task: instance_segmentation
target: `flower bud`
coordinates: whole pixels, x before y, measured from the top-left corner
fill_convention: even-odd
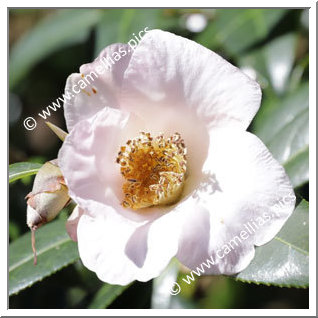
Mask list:
[[[54,219],[70,200],[67,187],[60,169],[57,164],[57,160],[53,160],[45,163],[40,169],[35,178],[32,191],[26,196],[27,200],[27,224],[32,232],[32,246],[35,257],[34,262],[36,265],[36,258],[34,236],[34,232],[36,229],[44,224],[49,222]]]

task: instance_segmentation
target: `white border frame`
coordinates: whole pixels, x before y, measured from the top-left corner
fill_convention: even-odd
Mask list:
[[[310,151],[309,155],[310,181],[309,193],[310,197],[310,220],[309,224],[310,242],[310,268],[309,309],[227,309],[172,309],[168,310],[152,309],[109,309],[105,310],[91,309],[52,309],[48,310],[32,309],[7,309],[7,262],[2,261],[1,268],[0,311],[1,316],[89,316],[102,316],[109,315],[118,316],[122,315],[141,316],[179,315],[186,316],[226,316],[230,315],[241,316],[316,316],[316,310],[316,106],[316,15],[317,5],[315,1],[276,0],[258,1],[256,6],[255,0],[241,0],[238,7],[235,1],[216,0],[212,1],[195,0],[195,3],[188,1],[182,2],[182,7],[209,8],[213,3],[213,8],[222,7],[252,8],[267,7],[274,7],[299,8],[310,7],[309,14],[309,63],[310,67],[309,80],[309,101]],[[118,7],[119,1],[106,3],[102,0],[92,0],[86,3],[67,0],[56,0],[48,4],[38,0],[31,0],[27,2],[29,7],[77,7],[104,7],[107,3],[107,7]],[[8,56],[4,57],[8,49],[7,44],[8,20],[8,7],[25,7],[26,3],[20,0],[6,1],[5,6],[1,7],[1,29],[2,48],[1,53],[2,69],[8,71]],[[121,7],[144,7],[180,7],[180,1],[162,0],[157,4],[145,1],[131,2],[127,1],[121,1]],[[7,225],[7,216],[2,210],[1,217],[1,247],[2,255],[7,255],[7,244],[8,240]],[[7,170],[7,160],[6,156],[1,156],[1,179],[3,183],[1,189],[1,195],[5,193],[8,199]],[[4,102],[0,109],[2,121],[0,128],[0,134],[8,139],[8,122],[3,121],[7,118],[6,107]],[[6,96],[6,104],[8,104],[8,79],[2,76],[1,81],[2,96]],[[2,136],[1,143],[2,149],[7,149],[5,138]]]

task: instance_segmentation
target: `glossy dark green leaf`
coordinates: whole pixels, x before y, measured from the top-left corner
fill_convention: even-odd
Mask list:
[[[245,270],[238,274],[236,278],[241,281],[261,284],[274,285],[284,287],[299,287],[306,288],[309,284],[309,214],[309,204],[303,199],[281,230],[273,240],[263,246],[256,248],[255,257],[250,264]]]
[[[91,309],[102,309],[106,308],[130,285],[124,286],[116,285],[104,284],[99,290],[96,294],[89,306],[88,308]]]
[[[268,148],[276,159],[283,164],[284,164],[296,155],[299,151],[308,146],[309,142],[309,111],[307,108],[291,121],[280,129],[277,133],[267,144]]]
[[[216,11],[216,18],[195,40],[213,49],[221,47],[230,54],[237,55],[266,37],[272,29],[286,12],[286,10],[280,9],[220,9]]]
[[[31,246],[31,236],[29,232],[12,242],[9,247],[9,295],[15,294],[59,270],[67,265],[76,261],[79,257],[76,243],[71,240],[66,232],[65,226],[65,222],[60,220],[56,220],[42,227],[36,231],[36,246],[38,258],[37,261],[37,265],[33,265],[33,254]]]
[[[57,51],[62,48],[76,43],[83,42],[89,34],[90,28],[98,22],[101,15],[100,10],[70,9],[66,9],[60,11],[56,14],[42,21],[22,37],[14,46],[11,51],[9,63],[9,83],[11,88],[19,82],[35,64],[50,54]]]
[[[9,183],[15,181],[24,177],[36,174],[40,168],[41,168],[42,164],[29,162],[18,162],[20,163],[16,163],[9,165]]]
[[[295,33],[290,33],[276,38],[261,48],[251,52],[244,56],[239,58],[239,66],[242,68],[252,68],[258,72],[258,74],[267,79],[268,82],[275,91],[280,94],[284,92],[287,88],[288,80],[294,63],[296,52],[296,43],[297,37]]]
[[[294,187],[301,185],[308,181],[309,174],[308,165],[309,129],[309,119],[308,111],[309,107],[308,94],[308,83],[301,86],[295,91],[280,99],[269,99],[261,107],[253,123],[253,132],[266,144],[273,155],[280,163],[284,165],[291,180]]]
[[[305,83],[293,92],[280,99],[276,98],[267,98],[265,103],[263,103],[253,122],[253,132],[257,134],[265,143],[267,143],[274,138],[274,137],[283,127],[287,125],[293,120],[302,112],[309,108],[309,84]]]
[[[286,162],[284,166],[286,171],[290,178],[293,185],[298,187],[306,183],[309,179],[309,146],[306,146],[305,148],[301,150]]]
[[[293,66],[295,58],[296,52],[296,41],[297,37],[296,34],[288,34],[273,40],[270,44],[265,47],[265,61],[271,83],[274,89],[279,93],[283,93],[287,86],[287,82]]]

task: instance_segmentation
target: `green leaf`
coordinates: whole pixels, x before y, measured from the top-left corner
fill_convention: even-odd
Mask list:
[[[259,74],[261,85],[262,83],[261,77],[266,78],[277,93],[281,94],[287,90],[289,77],[294,63],[296,52],[296,41],[297,39],[296,34],[292,33],[278,37],[259,49],[255,50],[240,58],[238,63],[241,68],[251,68],[256,70]]]
[[[293,185],[298,187],[301,186],[307,182],[308,182],[309,178],[309,148],[307,145],[305,148],[301,150],[293,156],[290,160],[286,162],[284,166],[286,171],[290,178]]]
[[[221,47],[225,49],[230,55],[238,55],[259,41],[265,38],[281,18],[287,11],[283,9],[220,9],[216,11],[216,19],[195,39],[200,43],[213,49]]]
[[[277,38],[265,47],[265,61],[269,76],[271,82],[274,89],[279,93],[283,93],[287,86],[287,81],[291,72],[294,63],[296,52],[296,34],[288,34]]]
[[[15,181],[24,177],[36,174],[40,168],[41,168],[42,164],[29,162],[18,162],[20,163],[16,163],[9,165],[9,183]]]
[[[271,98],[267,98],[265,103],[262,105],[253,122],[253,132],[257,134],[265,143],[267,143],[274,138],[277,133],[285,126],[295,119],[298,115],[309,107],[309,99],[308,95],[309,89],[309,83],[305,83],[293,92],[282,98],[277,99]]]
[[[309,141],[309,124],[308,113],[309,109],[308,92],[308,83],[305,83],[292,93],[281,99],[268,99],[262,106],[253,123],[253,131],[267,146],[273,155],[280,163],[284,165],[294,187],[300,186],[308,181],[309,175],[308,153]]]
[[[101,51],[107,46],[113,43],[119,42],[118,39],[119,38],[118,33],[118,26],[122,17],[122,10],[111,9],[107,9],[103,14],[100,21],[96,27],[95,50],[94,48],[96,58]]]
[[[131,40],[133,45],[135,40],[138,44],[138,42],[145,33],[144,31],[139,37],[139,32],[148,27],[147,31],[156,27],[162,11],[158,9],[151,9],[126,9],[122,10],[114,9],[106,9],[101,20],[96,29],[95,56],[97,56],[103,48],[110,44],[119,42],[126,43]]]
[[[289,160],[295,156],[299,151],[308,146],[309,142],[309,111],[307,108],[291,121],[281,128],[278,132],[267,144],[269,149],[275,158],[280,162],[284,164]]]
[[[10,244],[9,249],[9,295],[15,294],[28,287],[68,265],[76,261],[79,257],[76,243],[71,240],[65,230],[65,221],[56,220],[38,229],[35,234],[36,238],[36,246],[38,258],[37,266],[33,265],[33,254],[31,246],[31,237],[30,233],[27,233]]]
[[[14,46],[11,51],[9,63],[9,83],[11,88],[24,78],[30,69],[41,60],[50,54],[57,51],[62,48],[71,45],[82,42],[88,37],[90,28],[96,24],[100,20],[101,13],[99,10],[71,9],[63,9],[56,14],[42,21],[22,37]]]
[[[169,291],[175,289],[174,283],[176,283],[179,270],[179,264],[178,260],[174,258],[160,276],[154,279],[153,283],[153,287],[151,303],[151,309],[167,309],[171,307],[172,297],[175,297]]]
[[[274,285],[282,287],[293,287],[304,288],[309,286],[309,204],[303,199],[281,230],[274,239],[265,245],[256,248],[255,257],[249,266],[243,271],[237,275],[236,279],[245,282],[251,282],[259,284]]]
[[[130,286],[131,285],[124,286],[105,284],[99,289],[89,306],[88,308],[91,309],[103,309],[108,307],[124,290]]]

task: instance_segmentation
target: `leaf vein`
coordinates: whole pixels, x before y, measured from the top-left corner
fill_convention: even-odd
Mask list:
[[[303,254],[309,256],[309,252],[306,251],[300,248],[293,244],[288,242],[281,238],[277,236],[274,238],[282,243],[287,245]]]

